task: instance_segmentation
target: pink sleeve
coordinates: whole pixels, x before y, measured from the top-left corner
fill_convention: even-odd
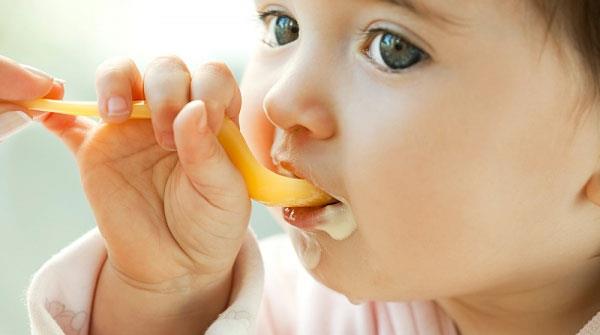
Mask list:
[[[92,300],[98,275],[101,268],[106,258],[106,253],[103,241],[98,231],[94,229],[47,261],[34,276],[27,293],[27,300],[32,334],[61,334],[72,335],[87,334]]]
[[[47,261],[34,276],[27,293],[27,301],[31,326],[31,333],[37,335],[88,335],[90,314],[97,278],[106,258],[104,242],[98,231],[94,229]],[[263,268],[256,240],[253,234],[249,233],[235,263],[233,287],[229,306],[210,327],[205,334],[212,335],[249,335],[255,333],[256,317],[261,299],[263,284]]]

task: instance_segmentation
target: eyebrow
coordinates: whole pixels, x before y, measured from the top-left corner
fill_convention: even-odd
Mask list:
[[[381,0],[383,2],[402,7],[403,8],[417,16],[447,24],[457,24],[456,20],[430,7],[425,5],[422,1],[418,0]]]
[[[386,2],[393,4],[398,5],[407,9],[411,11],[416,13],[417,12],[417,8],[415,2],[412,0],[383,0]]]

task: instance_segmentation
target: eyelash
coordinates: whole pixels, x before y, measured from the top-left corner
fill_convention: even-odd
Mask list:
[[[416,65],[421,62],[430,59],[430,55],[425,51],[410,40],[404,36],[405,35],[386,28],[372,28],[365,31],[358,32],[362,35],[362,44],[361,53],[375,66],[382,71],[387,73],[396,74],[404,72],[410,69],[413,66],[403,69],[395,70],[377,63],[373,57],[370,53],[370,47],[377,37],[383,34],[390,34],[401,38],[418,50],[422,53],[423,57]]]
[[[284,12],[279,10],[271,10],[263,11],[259,10],[258,12],[257,10],[257,18],[264,23],[266,23],[269,18],[274,17],[285,15],[288,15]]]
[[[262,24],[265,29],[269,29],[270,24],[271,20],[275,20],[279,17],[285,16],[292,17],[292,16],[283,11],[279,10],[268,10],[264,11],[258,10],[257,13],[257,18]],[[268,41],[264,36],[261,40],[264,44],[272,48],[281,47],[271,41]]]
[[[395,70],[377,63],[370,54],[370,48],[375,39],[382,34],[390,34],[401,38],[420,51],[424,55],[422,60],[426,60],[430,58],[429,54],[409,40],[410,39],[404,37],[404,34],[398,33],[386,28],[372,28],[365,31],[363,30],[359,31],[362,42],[361,53],[375,66],[380,70],[387,73],[395,74],[403,72],[411,68]],[[268,29],[271,20],[284,16],[292,18],[294,17],[284,11],[278,10],[272,10],[260,11],[257,11],[257,19]],[[262,42],[273,48],[278,47],[280,45],[275,45],[263,38]]]

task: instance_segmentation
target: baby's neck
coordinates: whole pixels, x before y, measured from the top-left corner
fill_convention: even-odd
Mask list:
[[[556,335],[575,335],[600,309],[600,257],[595,257],[560,279],[533,286],[530,279],[526,278],[519,286],[511,285],[512,289],[504,289],[465,297],[442,299],[437,301],[446,312],[455,322],[462,335],[484,334],[489,335],[509,334],[514,335],[537,334]]]

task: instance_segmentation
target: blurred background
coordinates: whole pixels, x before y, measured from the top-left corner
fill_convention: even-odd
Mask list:
[[[43,70],[66,81],[66,100],[95,100],[94,75],[96,67],[105,59],[117,56],[132,57],[142,70],[156,56],[171,54],[180,55],[192,68],[208,60],[224,60],[241,77],[247,59],[257,38],[258,24],[252,0],[180,0],[160,1],[138,0],[23,0],[15,1],[1,0],[0,5],[0,54]],[[36,124],[0,144],[0,334],[29,334],[24,294],[32,274],[54,253],[94,227],[94,218],[84,197],[74,159],[59,141]],[[251,223],[260,238],[276,233],[280,230],[263,207],[255,204]]]

